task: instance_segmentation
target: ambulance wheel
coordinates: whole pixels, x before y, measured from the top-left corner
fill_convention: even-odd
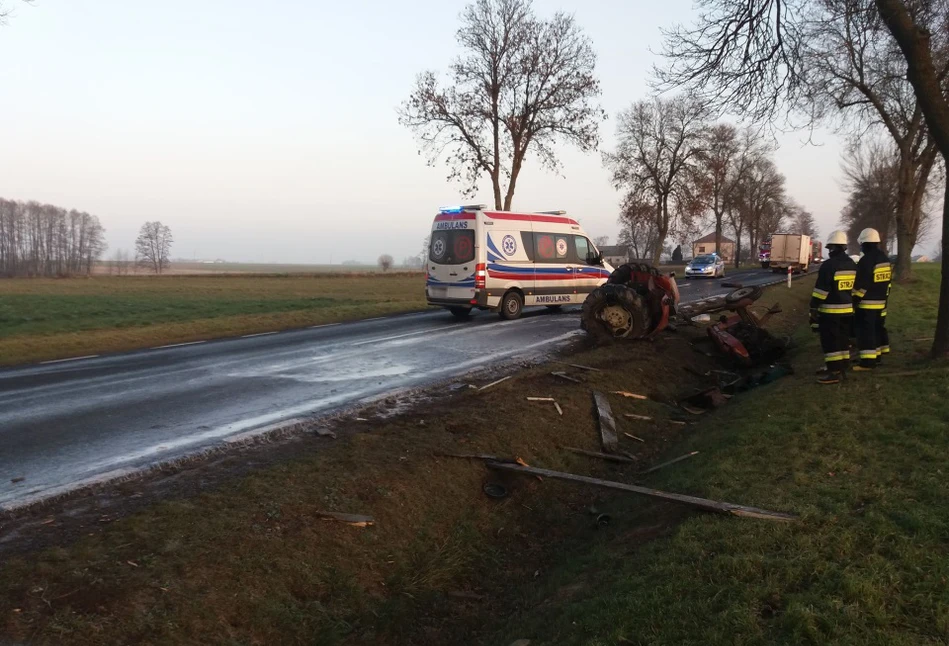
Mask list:
[[[620,338],[641,338],[649,332],[651,324],[650,317],[642,298],[633,290],[621,285],[607,284],[596,289],[588,295],[583,304],[580,326],[599,342],[613,341]]]
[[[519,318],[522,313],[524,305],[523,298],[519,292],[513,290],[506,293],[502,299],[500,310],[500,317],[506,320],[513,320]]]
[[[472,312],[471,308],[455,306],[456,307],[450,307],[448,308],[450,312],[456,319],[461,320],[465,320],[469,318]]]

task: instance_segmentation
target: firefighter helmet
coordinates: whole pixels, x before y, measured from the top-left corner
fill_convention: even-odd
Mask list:
[[[879,233],[876,229],[870,228],[866,228],[859,233],[858,242],[861,244],[869,242],[872,243],[877,243],[881,242],[881,239]]]
[[[840,245],[844,246],[848,245],[848,238],[845,232],[840,230],[836,230],[831,233],[828,239],[825,244],[829,246],[832,245]]]

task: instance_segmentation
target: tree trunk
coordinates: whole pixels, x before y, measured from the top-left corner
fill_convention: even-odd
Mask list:
[[[949,238],[949,173],[946,173],[942,228],[941,274],[938,313],[933,345],[931,349],[931,357],[936,358],[944,358],[949,357],[949,256],[946,252],[946,245]]]

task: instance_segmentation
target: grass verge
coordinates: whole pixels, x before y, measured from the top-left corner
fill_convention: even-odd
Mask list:
[[[425,308],[423,274],[358,275],[328,274],[311,275],[293,274],[268,276],[259,275],[104,277],[57,279],[15,279],[0,281],[0,365],[136,349],[152,346],[292,328],[368,317]]]
[[[294,458],[198,496],[173,499],[104,525],[92,520],[77,541],[5,558],[0,573],[2,632],[13,639],[62,644],[186,643],[255,644],[507,644],[524,637],[533,644],[942,643],[949,637],[947,582],[949,571],[946,465],[947,372],[922,360],[910,339],[929,336],[934,277],[920,271],[916,284],[894,288],[890,326],[895,353],[883,373],[824,388],[812,380],[821,356],[810,331],[797,333],[796,374],[735,398],[726,408],[686,427],[668,424],[668,406],[612,396],[621,429],[644,439],[644,444],[622,436],[623,447],[639,457],[639,465],[610,465],[564,452],[559,446],[598,447],[590,390],[629,390],[664,402],[703,383],[682,369],[714,367],[689,347],[690,328],[651,343],[626,344],[582,352],[571,360],[605,370],[573,373],[583,385],[555,379],[549,366],[534,368],[483,393],[467,392],[398,417],[361,424],[365,431],[334,441],[305,436],[289,446]],[[498,502],[481,494],[482,483],[495,480],[478,462],[432,457],[438,451],[521,456],[531,464],[800,514],[803,521],[794,525],[712,516],[559,482],[512,478],[504,481],[512,495]],[[775,289],[785,311],[774,327],[805,322],[809,280],[789,290]],[[372,514],[377,524],[362,529],[316,519],[319,510]],[[646,477],[635,476],[641,466],[695,450],[700,455]],[[591,509],[612,515],[612,525],[597,529]],[[531,396],[555,396],[565,415],[544,402],[525,402]],[[43,526],[38,515],[35,531],[55,532],[65,515]],[[122,485],[126,496],[139,495],[143,484]],[[647,414],[656,421],[628,420],[623,413]],[[884,375],[919,370],[902,379]]]

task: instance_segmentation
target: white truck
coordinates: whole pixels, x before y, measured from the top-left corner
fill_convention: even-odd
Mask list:
[[[772,271],[778,273],[785,273],[790,268],[793,273],[807,272],[812,258],[812,246],[810,236],[798,234],[784,233],[774,233],[771,237],[770,257],[769,261]]]

